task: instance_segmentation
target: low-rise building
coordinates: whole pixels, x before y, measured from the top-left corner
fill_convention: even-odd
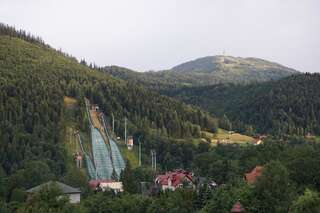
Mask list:
[[[63,195],[65,195],[69,198],[69,202],[72,203],[79,203],[81,199],[81,193],[80,189],[72,187],[63,183],[56,181],[49,181],[49,182],[41,184],[26,191],[28,194],[28,196],[32,196],[32,194],[36,193],[44,189],[52,187],[56,187],[61,191]]]
[[[99,183],[101,184],[99,186],[102,191],[112,191],[116,194],[123,192],[123,186],[122,182],[107,182],[103,183]]]
[[[99,191],[113,191],[115,194],[123,192],[123,186],[122,182],[115,181],[111,180],[91,180],[89,183],[89,187],[94,190]]]

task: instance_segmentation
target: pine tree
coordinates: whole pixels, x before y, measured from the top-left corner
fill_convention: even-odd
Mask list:
[[[129,161],[127,161],[126,166],[126,167],[122,172],[120,176],[120,179],[123,185],[124,191],[130,193],[136,193],[138,191],[138,187],[135,181],[135,179],[133,175],[131,165]]]

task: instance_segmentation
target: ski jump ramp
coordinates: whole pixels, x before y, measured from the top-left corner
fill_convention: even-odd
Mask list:
[[[85,155],[86,162],[88,173],[91,179],[111,179],[116,177],[112,177],[114,172],[117,176],[117,178],[120,178],[121,171],[125,169],[125,162],[118,147],[118,146],[109,133],[106,123],[105,117],[103,113],[100,113],[100,117],[97,111],[90,109],[90,103],[88,99],[85,99],[86,106],[86,110],[89,118],[91,137],[92,152],[93,160],[91,160],[90,156],[86,154]]]

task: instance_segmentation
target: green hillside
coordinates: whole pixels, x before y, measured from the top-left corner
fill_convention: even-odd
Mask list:
[[[22,31],[18,32],[4,25],[0,25],[0,170],[9,176],[8,192],[17,187],[27,188],[43,182],[54,177],[60,178],[68,173],[66,152],[64,144],[66,134],[64,134],[65,127],[86,129],[86,119],[83,115],[84,97],[88,98],[94,103],[98,104],[107,117],[112,113],[119,121],[127,116],[129,123],[128,131],[132,134],[141,130],[146,134],[152,130],[161,136],[172,138],[179,138],[200,137],[201,128],[210,129],[215,120],[206,113],[198,109],[186,105],[179,101],[148,91],[142,87],[117,79],[81,64],[74,58],[51,48],[36,37],[29,36]],[[80,106],[75,115],[75,121],[66,124],[63,108],[65,96],[75,98]],[[117,132],[123,132],[123,122],[116,122],[115,128]]]
[[[258,84],[247,85],[245,86],[229,84],[203,87],[185,88],[172,91],[170,95],[180,99],[187,103],[197,105],[220,117],[226,114],[228,118],[234,122],[234,127],[245,131],[245,124],[254,126],[258,132],[266,133],[281,134],[279,133],[304,135],[308,133],[315,134],[320,134],[320,124],[319,126],[320,115],[319,111],[320,107],[320,74],[302,74],[285,78],[280,80]]]

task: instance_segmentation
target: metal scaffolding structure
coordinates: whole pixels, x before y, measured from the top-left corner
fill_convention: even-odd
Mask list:
[[[93,162],[91,158],[84,149],[80,134],[79,132],[75,134],[77,135],[76,136],[80,145],[81,150],[84,156],[86,164],[87,172],[91,180],[92,179],[97,179],[97,175],[96,170],[94,166]]]

